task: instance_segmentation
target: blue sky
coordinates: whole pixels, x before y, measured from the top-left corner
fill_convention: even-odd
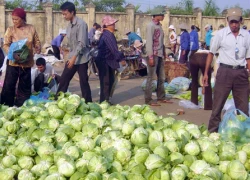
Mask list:
[[[182,0],[127,0],[125,1],[134,5],[140,5],[140,9],[143,11],[144,11],[150,8],[152,9],[154,6],[161,5],[165,5],[170,6],[175,5]],[[225,10],[223,9],[228,8],[237,4],[241,6],[244,9],[250,9],[250,0],[214,0],[217,5],[220,9],[220,11]],[[199,7],[203,9],[205,4],[205,0],[194,0],[194,7]]]

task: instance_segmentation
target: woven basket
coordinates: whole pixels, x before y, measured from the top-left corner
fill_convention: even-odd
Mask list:
[[[183,64],[178,64],[180,63],[170,61],[166,61],[164,66],[165,70],[165,78],[167,82],[171,82],[171,80],[177,77],[185,77],[189,78],[190,74],[190,72],[187,66]]]

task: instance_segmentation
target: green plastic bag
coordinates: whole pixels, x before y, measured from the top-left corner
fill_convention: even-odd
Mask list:
[[[15,61],[13,62],[20,64],[24,63],[28,61],[29,51],[28,47],[27,45],[23,45],[23,47],[21,49],[14,51],[13,55],[15,56],[13,57],[18,56],[19,56],[19,60],[15,59]]]

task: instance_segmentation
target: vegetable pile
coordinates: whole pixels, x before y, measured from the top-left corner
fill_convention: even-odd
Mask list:
[[[250,144],[245,144],[237,147],[233,142],[222,141],[218,133],[209,134],[205,127],[195,125],[183,120],[176,120],[170,117],[157,116],[147,105],[136,105],[132,107],[119,105],[111,106],[106,102],[100,104],[94,103],[87,103],[77,95],[71,94],[62,94],[57,101],[33,106],[11,107],[1,106],[0,131],[0,150],[1,154],[0,163],[0,180],[7,180],[17,179],[22,180],[31,180],[35,179],[44,180],[77,180],[81,179],[96,180],[106,179],[127,180],[157,179],[168,180],[200,179],[204,180],[215,179],[247,179],[250,168]]]

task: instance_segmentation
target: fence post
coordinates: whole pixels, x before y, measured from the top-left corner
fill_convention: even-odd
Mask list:
[[[88,29],[90,30],[95,22],[96,22],[95,13],[95,8],[96,6],[91,2],[87,5],[86,6],[86,10],[88,13],[88,21],[86,22],[88,25]]]
[[[46,18],[45,27],[45,42],[50,43],[52,41],[53,31],[53,9],[52,11],[53,4],[50,2],[48,2],[44,4],[43,7],[43,8],[45,12],[45,20]]]
[[[169,35],[169,31],[168,27],[170,26],[170,11],[169,7],[166,6],[165,10],[165,14],[164,19],[162,23],[162,27],[164,32],[164,43],[166,47],[169,43],[169,37],[168,39]]]
[[[0,18],[1,16],[0,21],[0,38],[3,38],[5,33],[5,25],[6,27],[5,18],[5,2],[4,0],[0,0]],[[0,46],[2,46],[2,42],[0,39]]]
[[[194,11],[193,15],[197,16],[196,17],[196,24],[194,24],[200,28],[200,31],[198,32],[199,38],[201,41],[205,35],[203,35],[204,30],[203,32],[202,21],[202,9],[198,8],[195,8]]]
[[[135,6],[131,4],[129,4],[124,8],[126,8],[127,18],[128,22],[127,27],[126,29],[131,30],[133,33],[135,30]],[[123,34],[125,33],[123,32],[122,32]]]

